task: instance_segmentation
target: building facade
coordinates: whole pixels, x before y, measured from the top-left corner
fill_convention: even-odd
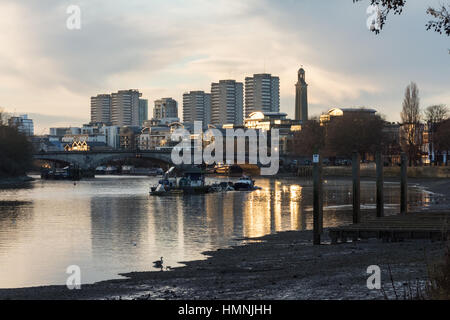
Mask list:
[[[122,90],[112,94],[111,97],[111,124],[114,126],[139,126],[139,99],[142,95],[139,91],[134,89],[128,90]]]
[[[196,121],[201,121],[204,127],[211,123],[211,94],[207,93],[203,91],[191,91],[191,92],[183,94],[183,122],[192,124]]]
[[[8,124],[9,126],[16,127],[19,132],[27,136],[33,136],[34,134],[34,125],[33,120],[28,118],[28,115],[21,115],[17,117],[12,117],[8,120]]]
[[[278,77],[263,73],[265,74],[256,74],[251,77],[245,77],[245,117],[248,117],[251,113],[259,111],[264,112],[279,112],[280,108],[280,96],[279,77]]]
[[[128,127],[126,126],[121,128],[120,127],[119,138],[119,145],[120,149],[127,150],[136,150],[137,147],[139,143],[139,136],[141,132],[141,128],[140,127],[132,126]]]
[[[354,107],[356,108],[331,108],[328,112],[324,113],[320,116],[320,124],[323,125],[333,120],[334,118],[346,116],[350,116],[354,115],[360,117],[370,117],[375,116],[377,112],[375,109],[365,108],[360,108]]]
[[[91,97],[91,123],[97,123],[101,122],[104,123],[111,123],[111,94],[99,94],[99,95]]]
[[[215,126],[220,127],[226,124],[243,125],[243,83],[237,82],[234,80],[221,80],[217,83],[212,83],[211,88],[211,124]]]
[[[105,136],[105,140],[107,145],[113,149],[118,149],[120,146],[120,127],[116,126],[105,126],[101,128],[101,133]]]
[[[170,138],[171,131],[169,126],[160,126],[156,127],[152,127],[144,128],[141,133],[139,137],[139,150],[155,150],[160,147],[164,147],[168,142]]]
[[[148,100],[146,99],[139,99],[139,126],[143,126],[144,121],[148,120]]]
[[[250,129],[259,130],[269,132],[273,129],[277,129],[279,134],[279,153],[283,155],[284,154],[288,153],[288,147],[290,142],[293,138],[293,134],[301,130],[300,121],[288,119],[286,113],[274,112],[262,112],[258,111],[253,113],[252,113],[244,120],[244,124],[245,128]]]
[[[177,101],[171,98],[161,98],[163,99],[156,100],[154,103],[153,115],[153,119],[176,118],[178,118],[178,106]]]
[[[302,67],[298,72],[298,81],[296,85],[296,90],[295,113],[295,119],[304,122],[308,121],[308,108],[307,89],[308,85],[305,78],[305,71]]]

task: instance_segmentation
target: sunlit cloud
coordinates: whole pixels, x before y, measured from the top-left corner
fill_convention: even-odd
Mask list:
[[[303,65],[307,73],[311,114],[318,114],[332,106],[362,105],[375,106],[392,120],[397,120],[404,88],[413,79],[422,89],[423,102],[448,103],[450,75],[447,52],[440,50],[445,40],[424,30],[415,20],[425,14],[420,6],[413,6],[400,18],[392,19],[384,34],[376,38],[365,27],[365,5],[349,2],[270,1],[262,0],[240,1],[235,0],[149,1],[140,0],[122,1],[91,0],[75,1],[46,0],[42,1],[21,1],[3,0],[0,6],[0,42],[2,46],[0,53],[0,105],[12,112],[26,112],[52,115],[89,120],[89,99],[91,95],[131,88],[140,89],[149,101],[171,96],[181,103],[183,93],[190,90],[210,90],[210,83],[222,79],[235,79],[239,81],[255,73],[268,72],[280,77],[282,111],[294,115],[294,87],[299,67]],[[72,31],[66,28],[66,9],[69,4],[79,4],[82,11],[82,30]],[[408,37],[411,23],[415,32],[414,42]]]

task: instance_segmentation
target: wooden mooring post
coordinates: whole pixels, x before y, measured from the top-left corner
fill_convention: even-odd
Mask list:
[[[353,188],[353,223],[359,223],[360,221],[360,162],[361,158],[359,153],[354,151],[352,159],[352,166]]]
[[[321,245],[321,236],[323,227],[323,223],[322,190],[322,178],[321,157],[318,155],[314,155],[313,158],[313,245]]]
[[[408,159],[405,153],[401,153],[401,189],[400,202],[401,200],[400,207],[400,214],[404,215],[405,214],[407,213],[407,191],[408,193],[407,186],[407,175]]]
[[[376,216],[379,217],[383,217],[384,215],[384,196],[383,189],[384,185],[383,168],[383,161],[382,154],[379,150],[376,154],[376,208]]]

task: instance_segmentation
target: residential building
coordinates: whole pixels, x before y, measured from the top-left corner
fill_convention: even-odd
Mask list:
[[[42,135],[44,136],[33,136],[32,139],[33,150],[36,152],[54,152],[63,151],[64,149],[59,139],[46,135]]]
[[[286,113],[274,112],[258,112],[260,111],[251,113],[244,121],[245,128],[265,131],[270,133],[272,129],[277,129],[279,136],[279,151],[281,155],[287,153],[290,140],[293,139],[293,134],[296,132],[301,130],[301,122],[298,120],[294,120],[288,119]]]
[[[175,123],[180,123],[180,119],[178,118],[164,118],[162,119],[152,119],[144,121],[143,126],[145,128],[164,125],[162,126],[168,126]]]
[[[139,142],[139,136],[141,132],[141,128],[136,126],[127,126],[120,128],[119,139],[120,149],[131,150],[136,150],[137,147]]]
[[[170,140],[171,130],[172,129],[168,126],[161,125],[163,126],[157,126],[144,128],[141,133],[139,137],[139,150],[154,150],[160,147],[164,147]]]
[[[323,125],[328,122],[333,120],[334,118],[338,117],[354,115],[363,116],[373,116],[378,112],[374,109],[366,108],[333,108],[328,111],[329,112],[323,113],[320,117],[320,124]]]
[[[279,112],[280,108],[280,100],[279,77],[273,76],[270,74],[262,73],[264,74],[256,74],[251,77],[245,77],[245,117],[248,117],[252,113],[257,111],[266,112]]]
[[[120,127],[116,126],[105,126],[101,128],[101,133],[105,136],[105,140],[107,145],[113,149],[119,149],[120,147]]]
[[[192,124],[196,121],[201,121],[205,129],[211,122],[211,94],[207,93],[203,91],[191,91],[191,92],[183,94],[183,122],[185,123]]]
[[[156,100],[154,103],[153,115],[153,119],[176,118],[178,118],[178,106],[177,101],[171,98],[161,98],[163,99]]]
[[[234,80],[221,80],[217,83],[212,83],[211,88],[211,124],[217,127],[220,127],[226,124],[243,125],[243,83],[237,82]]]
[[[28,115],[24,114],[17,117],[11,117],[8,121],[8,125],[14,127],[16,127],[19,132],[27,136],[33,136],[34,134],[34,127],[33,120],[28,118]]]
[[[142,95],[138,90],[134,89],[128,90],[121,90],[116,93],[111,93],[111,122],[113,126],[140,126],[139,119],[139,99]]]
[[[144,121],[148,120],[148,100],[146,99],[139,99],[139,126],[143,126]]]
[[[79,127],[55,127],[49,129],[49,135],[56,138],[62,138],[64,135],[69,134],[81,134],[81,128]]]
[[[99,94],[99,95],[91,97],[91,122],[96,123],[103,123],[107,124],[111,123],[111,94]]]

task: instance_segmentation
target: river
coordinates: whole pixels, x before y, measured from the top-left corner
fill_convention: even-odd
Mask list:
[[[163,257],[165,266],[180,266],[182,261],[204,259],[203,251],[213,250],[241,243],[237,238],[261,236],[279,231],[312,229],[312,181],[295,178],[257,178],[255,183],[263,189],[251,192],[232,192],[201,195],[178,195],[163,197],[148,196],[149,187],[157,182],[158,178],[139,177],[100,176],[75,183],[68,181],[45,181],[38,178],[25,188],[0,190],[0,288],[13,288],[67,283],[67,266],[76,265],[81,268],[81,279],[83,284],[109,279],[120,278],[119,273],[153,270],[151,262]],[[350,180],[333,179],[324,181],[324,227],[328,227],[351,223],[352,186]],[[361,198],[363,217],[373,216],[375,211],[375,182],[361,181]],[[386,214],[392,214],[399,209],[399,183],[385,183]],[[417,186],[411,186],[408,199],[413,206],[426,207],[430,201],[430,193]],[[228,180],[228,178],[207,178],[208,182]]]

